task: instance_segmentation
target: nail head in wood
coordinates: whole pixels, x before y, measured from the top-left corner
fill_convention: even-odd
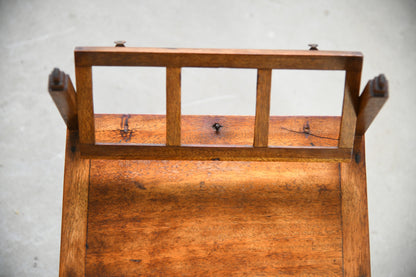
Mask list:
[[[215,132],[219,132],[220,128],[224,127],[222,125],[218,123],[214,123],[212,126],[212,128],[213,128],[217,131]]]

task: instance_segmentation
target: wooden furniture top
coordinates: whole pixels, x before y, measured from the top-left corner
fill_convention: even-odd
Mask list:
[[[75,51],[77,92],[68,75],[55,68],[49,79],[49,91],[68,127],[65,168],[60,267],[60,276],[352,276],[370,277],[370,262],[364,140],[364,134],[388,97],[388,83],[383,74],[369,81],[359,97],[362,62],[362,54],[356,52],[257,50],[78,47]],[[181,67],[212,67],[257,68],[256,116],[181,116]],[[166,66],[166,115],[123,115],[93,114],[92,66]],[[269,113],[272,69],[299,69],[342,70],[346,71],[342,117],[312,116],[273,117]]]

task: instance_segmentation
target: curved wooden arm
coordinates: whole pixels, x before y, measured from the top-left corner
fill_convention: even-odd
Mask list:
[[[382,73],[380,75],[369,81],[359,99],[359,103],[360,103],[357,121],[356,132],[356,136],[361,136],[365,133],[376,116],[377,115],[388,98],[388,82],[386,78]]]
[[[49,76],[48,90],[60,113],[66,124],[69,130],[78,130],[77,102],[77,97],[76,92],[69,76],[62,71],[57,68],[55,68]]]

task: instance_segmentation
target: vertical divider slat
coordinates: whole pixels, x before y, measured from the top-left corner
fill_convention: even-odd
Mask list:
[[[92,66],[76,66],[75,71],[76,75],[77,97],[78,121],[80,141],[81,144],[95,144],[95,129],[94,114],[93,99]]]
[[[268,145],[269,124],[270,112],[271,81],[272,71],[271,69],[258,69],[257,78],[257,85],[256,108],[255,124],[254,135],[254,141],[253,143],[254,147],[267,147]]]
[[[341,120],[340,133],[339,137],[339,141],[338,148],[353,148],[354,142],[358,110],[358,100],[360,87],[361,75],[361,71],[350,71],[346,70],[345,87]]]
[[[166,146],[181,146],[181,67],[167,67],[166,70]]]

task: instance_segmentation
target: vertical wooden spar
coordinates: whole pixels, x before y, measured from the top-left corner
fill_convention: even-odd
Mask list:
[[[371,276],[369,237],[368,208],[367,199],[366,176],[365,153],[365,147],[364,136],[357,136],[356,139],[354,153],[360,153],[361,157],[359,160],[351,160],[349,163],[340,163],[340,180],[342,204],[343,251],[343,260],[344,267],[343,277],[354,277],[358,276],[369,277]]]
[[[73,85],[71,80],[69,76],[62,71],[57,68],[55,68],[49,77],[48,90],[58,109],[69,130],[78,130],[77,100],[77,96]]]
[[[367,130],[370,125],[388,98],[388,82],[384,75],[380,74],[379,76],[368,82],[363,92],[360,97],[360,104],[357,121],[357,126],[356,135],[362,136]]]
[[[270,110],[271,79],[272,73],[272,69],[258,69],[257,82],[256,110],[255,122],[254,139],[253,147],[267,147],[268,145],[269,124]]]
[[[357,117],[358,101],[360,85],[361,77],[361,70],[359,71],[346,71],[345,86],[344,98],[343,103],[343,107],[341,119],[340,134],[339,139],[340,137],[338,148],[348,148],[352,149],[354,144],[354,138],[356,126]]]
[[[92,67],[90,66],[88,67],[76,66],[75,70],[76,76],[76,82],[78,98],[77,106],[78,110],[78,119],[80,142],[82,144],[95,144],[95,133],[94,110],[93,104],[92,81]]]
[[[166,70],[166,146],[180,146],[181,142],[181,67],[167,67]]]
[[[87,230],[88,195],[90,167],[91,161],[88,159],[83,159],[80,154],[78,132],[67,129],[67,139],[65,159],[65,169],[63,195],[62,214],[61,241],[59,277],[85,276],[86,240]]]

